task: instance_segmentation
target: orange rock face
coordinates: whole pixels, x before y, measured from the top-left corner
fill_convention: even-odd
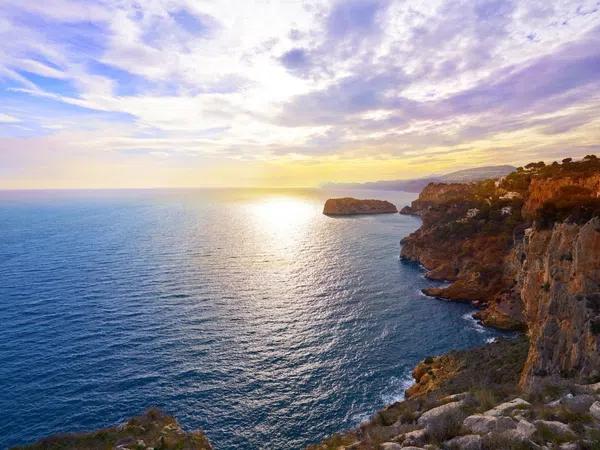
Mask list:
[[[600,174],[595,174],[590,176],[578,176],[563,177],[556,179],[552,178],[532,179],[530,184],[526,203],[523,208],[523,215],[527,217],[532,217],[537,210],[546,202],[551,201],[557,198],[565,187],[576,186],[590,191],[590,195],[596,198],[600,197]]]
[[[371,199],[366,199],[364,200],[346,197],[348,198],[340,198],[328,199],[325,204],[323,214],[335,216],[336,215],[351,215],[372,214],[393,213],[397,213],[398,211],[395,205],[387,201]]]
[[[402,212],[422,216],[423,226],[402,241],[401,258],[419,262],[428,270],[427,277],[452,281],[448,287],[427,289],[425,294],[453,301],[468,301],[481,309],[475,316],[486,324],[505,329],[527,329],[530,340],[530,348],[520,381],[522,388],[534,386],[537,378],[546,376],[565,377],[586,381],[600,379],[600,165],[597,158],[518,171],[499,181],[454,185],[430,184],[413,204]]]

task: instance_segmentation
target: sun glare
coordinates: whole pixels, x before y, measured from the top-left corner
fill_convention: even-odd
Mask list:
[[[266,238],[270,237],[271,245],[279,247],[288,248],[298,243],[300,239],[306,231],[311,217],[317,212],[314,205],[307,201],[298,198],[288,197],[277,197],[275,198],[265,199],[250,205],[250,212],[256,232],[264,234]]]

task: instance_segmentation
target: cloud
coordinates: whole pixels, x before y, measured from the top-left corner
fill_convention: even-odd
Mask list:
[[[336,2],[333,7],[327,18],[326,25],[329,38],[338,40],[353,39],[361,39],[379,30],[378,21],[378,16],[383,13],[389,3],[385,0],[342,0]]]
[[[18,118],[19,123],[4,120],[0,145],[18,145],[1,139],[24,137],[44,140],[60,134],[61,142],[90,133],[98,144],[97,150],[135,151],[139,158],[185,153],[228,160],[266,160],[292,154],[302,158],[397,157],[411,162],[426,155],[463,155],[466,148],[492,155],[521,147],[542,153],[556,144],[592,136],[600,106],[600,14],[596,0],[582,0],[576,3],[559,0],[433,0],[426,2],[395,0],[309,0],[301,2],[238,2],[233,10],[226,1],[165,0],[147,3],[136,0],[97,0],[82,3],[74,0],[5,0],[0,7],[0,38],[4,44],[0,60],[0,95],[7,117]],[[97,134],[105,124],[111,124],[112,138],[99,140]]]
[[[13,116],[7,114],[1,113],[0,114],[0,123],[10,124],[17,123],[21,122],[21,120]]]
[[[304,49],[299,48],[295,48],[290,50],[283,54],[280,58],[281,63],[292,73],[297,73],[301,74],[306,73],[306,71],[310,66],[310,59],[307,53]]]

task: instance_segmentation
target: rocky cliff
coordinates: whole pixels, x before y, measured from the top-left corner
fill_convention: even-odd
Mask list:
[[[406,391],[407,400],[390,405],[355,430],[333,436],[313,449],[411,449],[560,449],[583,450],[600,448],[600,265],[600,163],[596,157],[590,156],[579,162],[568,160],[548,166],[542,163],[531,164],[500,180],[459,185],[430,184],[411,206],[403,209],[402,213],[419,215],[424,220],[421,228],[402,241],[402,258],[423,264],[430,278],[451,280],[449,287],[425,290],[427,294],[450,300],[470,302],[481,308],[477,316],[487,324],[509,329],[522,328],[528,332],[515,340],[498,342],[479,348],[426,358],[412,371],[416,383]]]
[[[578,380],[594,380],[600,377],[600,218],[600,164],[594,156],[579,162],[568,160],[548,166],[536,163],[518,171],[501,180],[463,185],[430,185],[404,213],[417,214],[424,218],[422,227],[404,240],[401,254],[404,259],[418,261],[428,270],[427,277],[452,281],[448,287],[424,290],[429,295],[455,301],[467,301],[481,308],[476,316],[486,324],[506,329],[527,329],[530,339],[530,349],[521,377],[521,387],[531,388],[540,377],[550,376],[574,378]]]
[[[523,240],[516,247],[514,252],[522,256],[516,287],[522,299],[531,342],[529,353],[521,378],[521,384],[525,387],[532,387],[539,377],[552,376],[595,380],[600,378],[600,219],[596,217],[582,225],[570,223],[557,223],[550,229],[540,230],[530,229]]]
[[[527,217],[534,217],[536,212],[542,208],[545,203],[560,200],[560,197],[564,195],[571,197],[571,201],[575,200],[575,197],[580,197],[584,202],[586,197],[598,198],[600,195],[600,173],[581,173],[570,176],[566,176],[555,178],[533,178],[529,186],[527,200],[523,208],[523,214]]]
[[[423,220],[423,226],[402,241],[401,257],[405,260],[417,261],[427,269],[427,278],[452,281],[449,286],[442,288],[433,288],[423,291],[428,295],[454,301],[472,302],[475,306],[487,307],[509,287],[511,274],[506,271],[505,261],[509,256],[518,227],[522,220],[521,214],[522,200],[520,196],[503,198],[503,193],[497,189],[493,181],[479,183],[444,185],[430,184],[411,206],[403,209],[401,213],[419,215]],[[487,324],[509,329],[523,328],[524,322],[520,307],[512,298],[493,302],[498,306],[484,318]]]
[[[336,215],[350,215],[373,214],[397,213],[398,211],[395,205],[387,201],[371,199],[357,199],[347,197],[349,198],[340,198],[328,199],[324,206],[323,214],[335,216]]]
[[[408,399],[388,406],[354,430],[332,436],[308,450],[446,450],[450,449],[467,450],[594,450],[600,447],[600,384],[581,384],[565,382],[540,382],[533,391],[523,392],[517,387],[518,375],[523,366],[528,349],[527,339],[522,338],[514,340],[505,340],[482,347],[464,351],[455,351],[445,355],[428,358],[414,369],[416,383],[408,390]]]

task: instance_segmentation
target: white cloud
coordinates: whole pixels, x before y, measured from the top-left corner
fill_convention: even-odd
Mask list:
[[[21,122],[21,120],[15,117],[4,113],[0,113],[0,123],[7,123],[11,124],[13,123],[17,123]]]
[[[376,151],[378,145],[391,152],[395,148],[413,152],[428,145],[429,130],[443,127],[447,136],[437,137],[440,147],[462,122],[475,124],[481,119],[476,113],[448,124],[447,119],[406,115],[394,100],[400,96],[413,102],[438,101],[477,86],[491,75],[518,65],[576,39],[600,24],[600,14],[594,11],[595,0],[572,2],[565,0],[520,2],[435,0],[428,2],[391,0],[374,22],[363,27],[359,16],[356,33],[345,29],[343,39],[334,42],[327,17],[331,9],[344,4],[343,0],[280,1],[106,0],[83,2],[72,0],[4,0],[0,2],[0,38],[4,44],[0,60],[0,81],[10,85],[11,92],[27,93],[35,98],[128,117],[128,125],[112,132],[118,133],[102,143],[110,149],[149,148],[158,153],[176,148],[200,154],[244,155],[265,157],[273,153],[306,153],[358,151]],[[335,123],[285,124],[279,117],[292,100],[330,88],[345,79],[364,80],[377,76],[388,81],[382,84],[384,102],[371,101],[364,91],[341,91],[327,101],[338,102]],[[281,63],[280,56],[293,49],[303,49],[310,65],[304,73],[292,73]],[[59,123],[62,129],[78,130],[100,126],[101,122],[88,123],[74,114]],[[198,26],[195,32],[179,23],[176,15],[181,13]],[[319,110],[321,104],[302,105],[298,108]],[[31,17],[39,18],[47,26],[43,31]],[[20,116],[34,117],[35,107]],[[351,104],[361,106],[354,111],[342,106]],[[368,6],[379,2],[354,1]],[[481,13],[476,5],[491,9]],[[380,88],[374,83],[369,94]]]

